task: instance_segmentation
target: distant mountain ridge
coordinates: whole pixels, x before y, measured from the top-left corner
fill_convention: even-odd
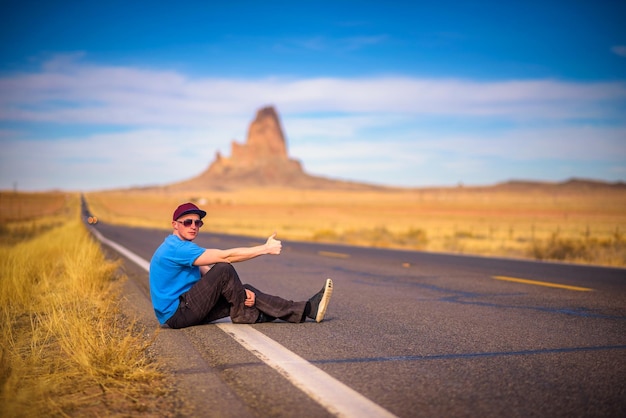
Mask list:
[[[626,183],[622,181],[612,182],[607,182],[589,179],[571,178],[562,182],[522,181],[524,180],[512,180],[494,185],[489,187],[494,189],[514,191],[537,190],[537,189],[576,192],[580,192],[602,190],[626,190]]]

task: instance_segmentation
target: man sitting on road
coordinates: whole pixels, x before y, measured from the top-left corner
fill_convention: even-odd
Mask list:
[[[276,234],[269,237],[264,245],[223,250],[215,249],[205,249],[192,242],[197,236],[206,213],[191,202],[180,205],[174,212],[172,224],[173,233],[166,238],[153,255],[150,265],[150,293],[157,319],[172,328],[179,328],[208,323],[229,316],[233,323],[249,323],[269,322],[278,319],[294,323],[304,322],[307,317],[320,323],[323,319],[332,293],[332,279],[327,279],[322,290],[306,301],[296,302],[263,293],[249,285],[243,285],[231,263],[244,261],[266,254],[277,255],[281,253],[282,243],[275,239]]]

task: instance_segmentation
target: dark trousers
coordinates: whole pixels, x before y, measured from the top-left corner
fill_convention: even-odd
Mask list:
[[[217,263],[187,292],[181,295],[179,299],[179,307],[172,317],[165,322],[172,328],[182,328],[207,323],[230,316],[233,323],[256,323],[262,311],[266,320],[281,319],[285,321],[295,323],[302,322],[306,302],[295,302],[275,296],[265,294],[251,286],[242,284],[234,267],[228,263]],[[255,292],[255,306],[247,308],[244,304],[246,297],[245,288]]]

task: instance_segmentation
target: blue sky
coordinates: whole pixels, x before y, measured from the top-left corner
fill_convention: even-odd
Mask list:
[[[301,160],[307,173],[372,183],[405,186],[484,185],[514,179],[560,181],[573,177],[615,181],[626,178],[626,1],[477,1],[473,2],[423,1],[178,2],[110,1],[106,5],[82,1],[0,1],[0,189],[39,190],[90,190],[169,183],[193,177],[206,169],[217,151],[229,156],[231,141],[243,142],[257,109],[273,104],[280,114],[291,157]]]

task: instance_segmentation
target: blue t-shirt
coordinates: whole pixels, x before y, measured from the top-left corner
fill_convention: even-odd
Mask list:
[[[151,297],[156,316],[160,323],[164,324],[177,310],[179,303],[179,296],[189,290],[201,277],[199,268],[192,263],[206,250],[192,242],[183,240],[173,234],[168,236],[155,252],[151,260],[149,275]]]

